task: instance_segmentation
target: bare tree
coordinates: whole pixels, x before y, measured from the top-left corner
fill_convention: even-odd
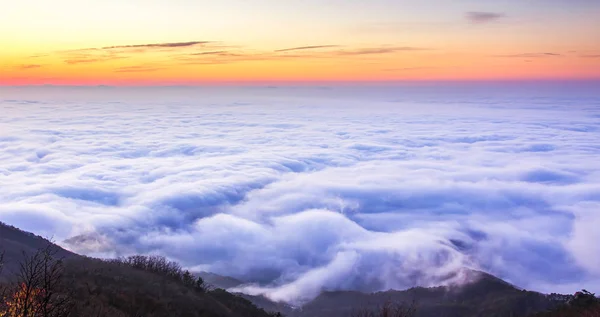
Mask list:
[[[50,243],[45,247],[30,255],[23,253],[23,259],[19,266],[19,270],[16,275],[16,284],[13,288],[10,295],[6,301],[7,308],[5,314],[8,317],[65,317],[69,316],[72,306],[72,298],[64,284],[63,272],[64,268],[63,263],[63,259],[57,257],[58,249]]]
[[[5,304],[6,290],[6,286],[0,279],[0,317],[4,317],[6,314],[6,310],[7,308]],[[5,251],[3,250],[0,254],[0,275],[1,277],[3,271],[4,265],[4,259]]]
[[[72,297],[64,286],[64,280],[63,275],[64,271],[63,258],[57,258],[57,249],[50,245],[40,251],[43,271],[41,275],[41,284],[40,286],[42,290],[40,299],[41,303],[41,317],[57,317],[68,316],[72,306],[71,301]]]
[[[10,299],[8,303],[9,309],[9,316],[14,317],[31,317],[36,316],[39,309],[37,298],[39,295],[40,290],[39,286],[41,282],[41,275],[43,271],[41,257],[41,252],[37,252],[31,256],[29,256],[23,251],[23,260],[19,265],[19,270],[17,274],[17,279],[16,286],[13,292],[12,299]]]

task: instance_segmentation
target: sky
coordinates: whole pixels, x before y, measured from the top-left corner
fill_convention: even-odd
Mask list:
[[[546,82],[488,83],[444,84],[296,86],[116,87],[0,87],[0,221],[46,237],[78,253],[100,257],[152,254],[163,255],[194,271],[209,271],[256,283],[238,290],[296,304],[309,300],[323,290],[352,290],[373,291],[461,283],[448,274],[466,268],[484,270],[525,289],[571,294],[583,288],[594,292],[600,290],[600,143],[600,91],[593,84]]]
[[[600,2],[595,0],[334,0],[328,1],[306,0],[223,0],[219,1],[193,0],[23,0],[2,2],[0,16],[0,85],[156,85],[245,82],[384,81],[421,80],[536,80],[600,79]]]

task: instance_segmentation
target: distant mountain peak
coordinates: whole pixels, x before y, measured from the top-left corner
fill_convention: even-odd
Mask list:
[[[199,276],[202,277],[205,282],[212,286],[216,288],[228,289],[236,287],[248,283],[241,280],[228,276],[221,275],[210,272],[202,271],[195,273]]]

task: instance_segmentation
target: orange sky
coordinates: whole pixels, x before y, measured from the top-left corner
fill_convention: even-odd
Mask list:
[[[10,31],[0,33],[0,84],[9,85],[33,84],[185,84],[240,81],[336,81],[548,79],[599,79],[600,72],[600,2],[584,0],[504,0],[475,3],[468,0],[424,0],[418,4],[407,0],[375,0],[367,2],[333,0],[327,4],[315,0],[263,1],[225,0],[221,1],[163,0],[90,0],[83,4],[74,0],[22,0],[3,5],[4,10],[0,11],[0,29]]]

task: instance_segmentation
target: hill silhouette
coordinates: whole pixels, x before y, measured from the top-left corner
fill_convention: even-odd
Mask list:
[[[18,269],[18,265],[25,255],[34,253],[52,243],[51,241],[35,234],[23,231],[15,227],[0,222],[0,251],[2,251],[4,256],[4,266],[0,276],[0,280],[4,280],[10,275],[15,273]],[[81,256],[55,245],[54,246],[58,256],[62,258],[73,259]]]
[[[393,290],[368,294],[357,292],[324,292],[314,300],[302,307],[301,311],[292,315],[302,317],[307,316],[324,317],[349,316],[360,310],[376,310],[389,302],[400,303],[416,303],[416,317],[463,317],[478,316],[495,317],[526,316],[532,313],[543,311],[556,307],[560,302],[540,293],[521,290],[500,279],[482,272],[472,271],[473,276],[478,278],[473,282],[459,286],[427,288],[417,287],[402,291]]]
[[[464,277],[465,283],[460,285],[428,288],[417,287],[406,290],[393,290],[371,293],[366,293],[355,291],[324,291],[317,297],[297,310],[284,303],[274,302],[263,296],[253,296],[245,294],[238,294],[256,305],[268,311],[279,311],[290,317],[329,317],[356,316],[361,311],[377,311],[389,303],[398,303],[408,305],[414,303],[416,310],[415,317],[436,317],[440,316],[455,317],[485,316],[496,317],[528,316],[535,313],[552,311],[564,305],[572,296],[568,295],[552,294],[548,295],[521,289],[503,280],[484,272],[466,269],[460,272]],[[228,280],[224,276],[219,276],[218,280]]]
[[[213,286],[213,287],[225,289],[232,288],[239,286],[245,283],[245,282],[235,278],[221,275],[209,272],[205,272],[203,271],[196,274],[203,278],[205,282]]]
[[[465,283],[460,285],[428,288],[416,287],[406,290],[393,290],[371,293],[366,293],[355,291],[324,291],[317,297],[296,310],[284,303],[276,303],[263,296],[239,295],[249,300],[259,307],[269,311],[279,311],[290,317],[331,317],[354,316],[359,315],[361,311],[377,311],[389,303],[399,303],[405,306],[415,304],[415,317],[468,317],[472,316],[501,317],[526,316],[537,313],[553,311],[563,306],[573,297],[569,295],[552,294],[548,295],[521,289],[503,280],[484,272],[466,269],[461,273],[465,278]]]

